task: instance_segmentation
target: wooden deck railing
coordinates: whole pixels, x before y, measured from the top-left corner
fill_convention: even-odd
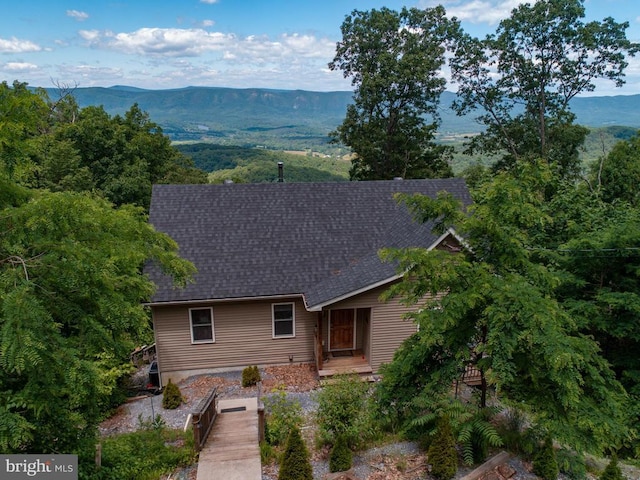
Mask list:
[[[314,358],[317,372],[318,371],[322,370],[323,366],[323,351],[322,342],[316,332],[314,335]]]
[[[217,415],[217,410],[218,396],[217,387],[214,387],[207,397],[203,398],[198,405],[196,411],[192,412],[193,420],[192,418],[195,446],[196,450],[199,451],[203,448]]]

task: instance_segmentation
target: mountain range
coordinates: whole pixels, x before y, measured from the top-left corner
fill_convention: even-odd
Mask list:
[[[77,88],[72,92],[80,107],[101,105],[110,115],[123,114],[135,103],[175,141],[208,141],[219,144],[253,146],[260,145],[271,148],[294,149],[318,149],[328,144],[327,134],[338,126],[344,118],[347,105],[352,102],[352,91],[319,92],[298,90],[276,90],[255,88],[243,89],[216,87],[191,87],[163,90],[148,90],[125,86],[115,86],[107,88],[93,87]],[[640,128],[640,95],[623,96],[579,97],[572,100],[571,107],[579,123],[589,127],[604,127],[614,125]],[[439,132],[443,135],[469,134],[480,131],[480,127],[471,114],[460,118],[448,107],[455,98],[455,93],[445,92],[442,97],[440,110],[442,122]],[[60,93],[55,89],[47,89],[51,98],[55,99]]]

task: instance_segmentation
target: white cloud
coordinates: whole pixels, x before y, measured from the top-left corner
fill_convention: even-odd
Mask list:
[[[150,28],[142,28],[136,31],[128,33],[96,32],[81,33],[84,39],[90,42],[93,47],[109,49],[127,54],[168,57],[189,57],[198,56],[211,51],[220,51],[235,40],[235,35],[212,32],[208,32],[202,29]]]
[[[101,33],[97,30],[80,30],[78,33],[83,39],[89,42],[98,42],[101,36]]]
[[[218,0],[200,0],[201,3],[210,4],[214,4],[218,2]]]
[[[520,0],[422,0],[419,5],[423,8],[429,8],[438,5],[443,5],[447,12],[447,16],[456,16],[459,20],[477,24],[484,23],[491,25],[497,25],[501,20],[510,16],[511,11],[519,5],[527,2]]]
[[[210,27],[214,25],[216,23],[212,20],[210,20],[206,19],[208,20],[203,20],[201,24],[204,27]]]
[[[26,62],[7,62],[3,67],[4,70],[12,72],[24,72],[36,70],[38,69],[38,66],[34,64]]]
[[[76,20],[81,22],[86,20],[90,17],[89,16],[86,12],[75,10],[67,10],[66,13],[67,16],[75,19]]]
[[[12,37],[10,39],[6,39],[0,38],[0,53],[16,53],[37,52],[42,50],[42,47],[28,40],[23,40]]]
[[[141,55],[154,58],[166,58],[201,57],[213,53],[225,59],[249,63],[268,63],[277,59],[289,58],[293,61],[316,58],[321,59],[331,58],[335,50],[335,43],[325,38],[318,38],[312,35],[284,34],[273,40],[266,36],[249,36],[240,38],[233,34],[206,31],[201,29],[154,28],[142,28],[133,32],[116,33],[107,31],[81,30],[78,34],[93,47],[109,50],[131,55]]]

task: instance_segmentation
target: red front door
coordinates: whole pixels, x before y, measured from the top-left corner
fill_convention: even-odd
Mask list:
[[[330,311],[330,350],[346,350],[354,348],[355,328],[355,317],[353,309],[338,309]]]

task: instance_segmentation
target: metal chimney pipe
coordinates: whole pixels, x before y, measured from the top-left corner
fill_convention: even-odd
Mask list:
[[[278,183],[283,183],[284,181],[283,166],[283,162],[278,162]]]

